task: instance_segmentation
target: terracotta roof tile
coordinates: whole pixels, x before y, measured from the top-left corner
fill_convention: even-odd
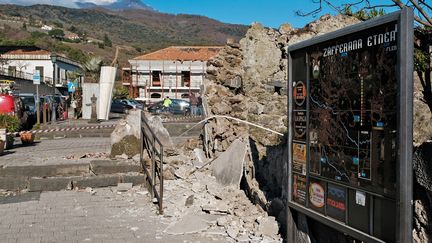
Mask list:
[[[173,46],[163,49],[147,54],[133,58],[133,60],[175,60],[188,61],[199,60],[206,61],[217,55],[223,47],[221,46]]]
[[[44,50],[37,50],[31,51],[19,49],[15,50],[13,50],[3,54],[6,55],[50,55],[51,53],[51,52]]]

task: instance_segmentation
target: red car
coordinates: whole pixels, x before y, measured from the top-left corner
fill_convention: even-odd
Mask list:
[[[0,114],[16,115],[15,114],[14,96],[4,94],[0,94]]]

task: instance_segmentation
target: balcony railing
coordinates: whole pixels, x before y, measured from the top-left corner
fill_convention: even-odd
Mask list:
[[[34,74],[25,72],[14,70],[9,70],[5,68],[0,68],[0,75],[8,76],[9,77],[22,79],[27,80],[33,80],[33,75]],[[51,77],[47,77],[41,76],[41,82],[49,84],[52,84],[53,80]],[[67,80],[61,80],[60,83],[56,84],[56,86],[66,86],[67,84]]]

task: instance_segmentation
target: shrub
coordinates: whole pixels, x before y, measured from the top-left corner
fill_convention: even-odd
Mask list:
[[[0,127],[2,127],[6,128],[6,131],[9,132],[16,132],[19,130],[20,126],[20,122],[18,118],[17,117],[4,114],[0,114]]]

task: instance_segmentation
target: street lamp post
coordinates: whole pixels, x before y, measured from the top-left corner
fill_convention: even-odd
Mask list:
[[[55,101],[54,97],[55,93],[56,75],[56,67],[57,55],[54,53],[52,53],[50,57],[53,64],[53,79],[52,77],[53,92],[52,101],[51,99],[52,105],[51,104],[52,109],[51,122],[53,125],[56,121],[56,114]]]

